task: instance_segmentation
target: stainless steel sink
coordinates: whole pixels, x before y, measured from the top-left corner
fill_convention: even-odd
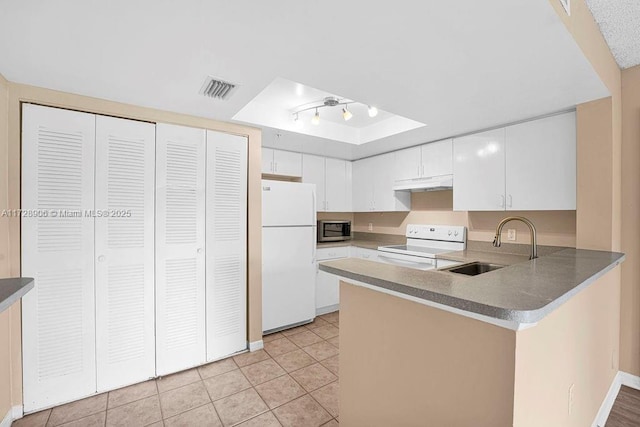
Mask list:
[[[472,276],[474,276],[499,269],[505,267],[502,265],[479,262],[473,262],[465,264],[446,268],[439,271],[447,271],[453,273],[462,274]]]

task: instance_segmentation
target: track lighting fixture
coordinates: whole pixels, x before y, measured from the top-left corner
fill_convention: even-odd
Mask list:
[[[349,104],[356,104],[356,102],[350,100],[342,99],[332,96],[324,98],[320,103],[315,103],[313,106],[308,104],[296,110],[293,114],[293,119],[296,126],[301,127],[302,123],[299,117],[299,113],[311,110],[316,110],[311,120],[311,124],[318,125],[320,122],[320,118],[319,109],[329,107],[342,106],[342,116],[345,121],[348,121],[353,118],[353,113],[348,109]],[[369,117],[375,117],[378,113],[378,109],[374,106],[368,105],[367,108]]]

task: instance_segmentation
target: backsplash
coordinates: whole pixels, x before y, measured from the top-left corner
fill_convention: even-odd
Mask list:
[[[515,211],[469,212],[463,211],[453,212],[453,191],[447,191],[430,192],[412,193],[412,212],[393,212],[357,213],[353,214],[352,227],[353,233],[375,233],[401,235],[405,234],[407,224],[429,224],[460,225],[468,227],[468,240],[491,242],[495,234],[495,228],[500,221],[507,216],[525,216],[533,222],[537,230],[538,243],[542,245],[576,247],[576,211],[533,211],[519,212]],[[529,244],[529,229],[523,223],[513,222],[506,225],[506,229],[516,229],[517,241],[511,242],[506,241],[506,230],[503,236],[503,243]],[[369,232],[369,224],[373,225]]]

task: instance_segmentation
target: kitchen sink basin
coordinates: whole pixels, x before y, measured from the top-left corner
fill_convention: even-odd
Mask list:
[[[470,276],[475,276],[481,274],[499,269],[505,267],[502,265],[479,262],[474,262],[465,264],[451,267],[440,270],[454,273],[467,275]]]

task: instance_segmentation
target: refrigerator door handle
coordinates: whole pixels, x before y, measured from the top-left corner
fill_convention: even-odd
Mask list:
[[[316,263],[316,246],[317,248],[316,239],[316,227],[311,227],[312,237],[312,252],[311,263],[314,264]]]

